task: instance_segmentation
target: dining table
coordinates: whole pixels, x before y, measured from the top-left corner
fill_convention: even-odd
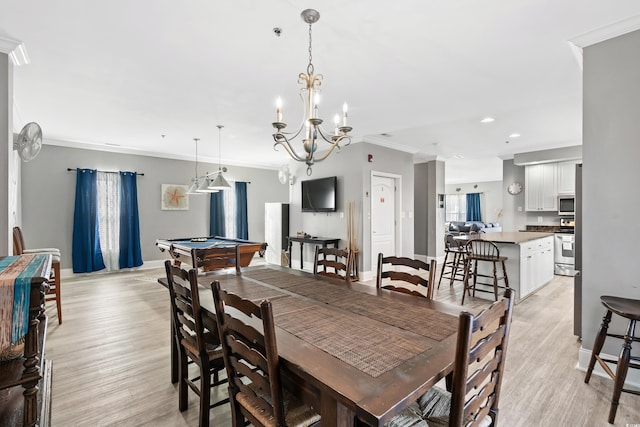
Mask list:
[[[319,410],[323,426],[353,426],[362,422],[373,427],[382,426],[437,383],[452,373],[460,307],[419,297],[377,288],[373,285],[356,282],[349,283],[288,268],[268,265],[243,269],[240,275],[220,271],[199,276],[199,292],[203,317],[215,319],[211,285],[212,281],[219,281],[222,289],[256,302],[269,299],[273,308],[281,370],[311,404]],[[177,349],[172,338],[172,378],[177,381]],[[167,278],[159,278],[158,282],[167,287]]]

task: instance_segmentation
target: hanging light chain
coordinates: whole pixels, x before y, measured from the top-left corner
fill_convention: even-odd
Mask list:
[[[309,55],[309,63],[307,69],[307,73],[311,75],[312,74],[314,73],[314,67],[312,63],[312,25],[310,22],[309,27],[309,49],[308,47]]]

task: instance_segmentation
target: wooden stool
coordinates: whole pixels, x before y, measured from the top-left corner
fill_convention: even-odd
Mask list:
[[[440,284],[443,278],[450,280],[450,287],[453,286],[453,282],[456,280],[464,282],[466,255],[466,247],[458,245],[453,238],[453,235],[447,234],[445,237],[445,257],[438,283],[438,289],[440,288]],[[449,258],[451,254],[451,259]]]
[[[492,286],[495,301],[498,301],[498,288],[509,288],[508,276],[506,271],[505,262],[508,258],[500,255],[499,249],[496,244],[487,240],[475,239],[467,242],[466,246],[467,252],[467,258],[465,272],[465,288],[463,292],[462,303],[464,305],[465,294],[468,292],[471,297],[471,289],[475,298],[475,291],[484,292],[493,292],[489,290],[476,288],[478,284],[483,285]],[[478,264],[482,262],[487,262],[492,263],[492,274],[483,274],[478,272]],[[492,279],[491,283],[486,283],[476,282],[479,277]],[[502,276],[498,276],[497,265],[500,264],[502,269]],[[503,280],[504,286],[498,286],[498,280]],[[473,277],[472,285],[469,284],[470,277]]]
[[[640,357],[631,356],[631,345],[633,341],[639,342],[640,338],[635,337],[635,322],[640,319],[640,300],[631,299],[612,296],[601,296],[601,301],[607,310],[600,329],[596,337],[589,365],[585,379],[585,383],[589,382],[596,361],[598,361],[604,370],[614,381],[614,388],[608,420],[613,425],[619,401],[622,392],[640,395],[640,391],[624,389],[628,368],[640,369],[640,363],[633,363],[640,361]],[[600,353],[604,344],[606,337],[612,337],[624,340],[619,358],[616,360],[601,358]],[[608,333],[608,326],[612,317],[612,312],[620,316],[629,319],[629,324],[625,335],[613,334]],[[605,362],[617,364],[615,375]]]

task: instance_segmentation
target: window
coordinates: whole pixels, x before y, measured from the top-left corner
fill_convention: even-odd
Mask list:
[[[223,194],[225,217],[225,233],[227,238],[236,238],[236,206],[235,183],[231,183],[231,187],[224,190]]]
[[[466,194],[446,194],[445,197],[445,222],[456,221],[466,221]]]

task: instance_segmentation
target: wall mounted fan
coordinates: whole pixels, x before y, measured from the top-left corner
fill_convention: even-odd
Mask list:
[[[34,159],[40,151],[42,146],[42,131],[40,126],[34,122],[30,122],[25,125],[17,136],[14,141],[13,148],[17,151],[19,156],[24,162],[28,162]]]
[[[288,166],[284,165],[286,166],[281,167],[278,173],[278,177],[279,181],[281,184],[285,184],[290,183],[288,184],[293,185],[293,177],[289,170]]]

